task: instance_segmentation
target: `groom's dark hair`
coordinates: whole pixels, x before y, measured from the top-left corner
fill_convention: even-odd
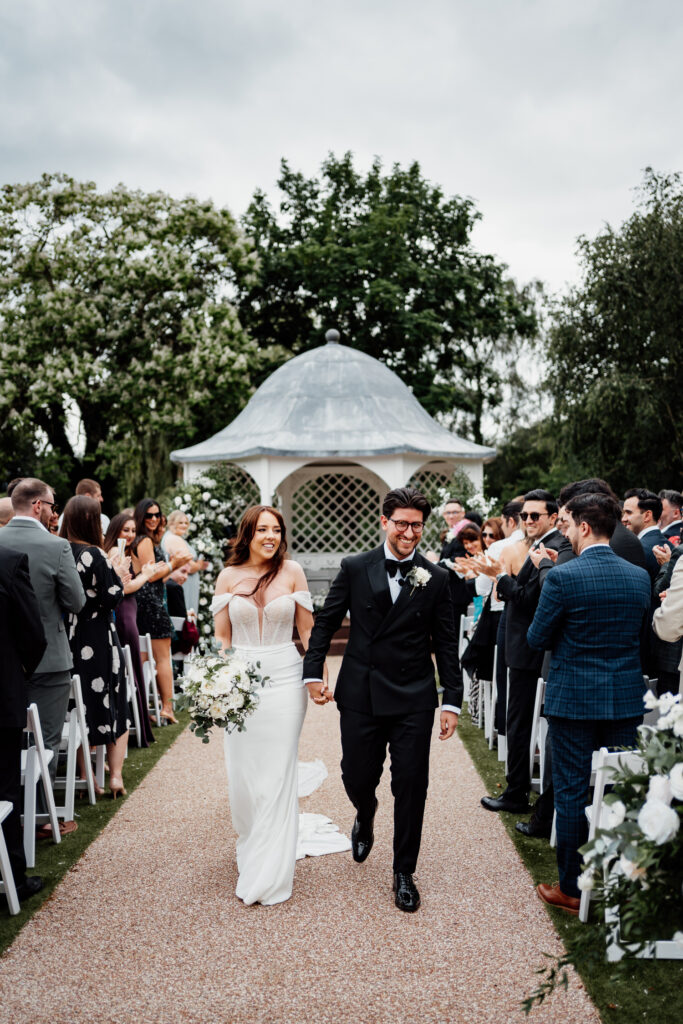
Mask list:
[[[404,487],[391,490],[385,497],[382,506],[382,514],[388,519],[392,518],[393,513],[398,509],[412,508],[422,513],[424,523],[426,522],[431,512],[431,505],[422,493],[414,488]]]

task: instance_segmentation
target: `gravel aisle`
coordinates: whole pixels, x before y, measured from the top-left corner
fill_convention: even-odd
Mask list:
[[[186,731],[153,770],[0,961],[0,1021],[5,1024],[170,1024],[174,1022],[362,1024],[441,1024],[525,1021],[518,1003],[536,984],[534,973],[543,951],[558,952],[560,943],[513,846],[496,817],[479,807],[482,784],[460,741],[438,742],[434,734],[430,791],[417,881],[423,908],[413,916],[394,908],[391,890],[391,800],[386,769],[380,788],[375,847],[366,864],[356,866],[349,852],[298,862],[293,899],[278,907],[245,907],[233,896],[236,878],[221,745],[215,738],[207,747]],[[299,752],[303,760],[323,758],[331,775],[317,792],[302,801],[302,810],[328,813],[348,834],[353,815],[339,778],[338,717],[334,709],[309,707]],[[581,987],[575,982],[529,1018],[554,1024],[599,1024],[599,1016]]]

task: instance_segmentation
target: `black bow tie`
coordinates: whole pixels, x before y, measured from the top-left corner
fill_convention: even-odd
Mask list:
[[[385,559],[385,566],[387,572],[392,579],[398,571],[402,578],[405,578],[412,568],[412,560],[408,560],[400,561],[392,559]]]

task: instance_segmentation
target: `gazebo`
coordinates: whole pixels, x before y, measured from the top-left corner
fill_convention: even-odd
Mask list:
[[[280,506],[288,524],[291,554],[304,565],[313,589],[321,590],[335,574],[342,556],[374,546],[380,541],[379,516],[381,500],[387,490],[410,483],[435,500],[458,466],[466,471],[479,491],[483,484],[483,465],[495,458],[495,449],[476,444],[453,434],[429,416],[406,385],[386,365],[364,353],[340,344],[338,331],[329,330],[325,344],[283,363],[256,391],[245,408],[228,426],[204,442],[171,453],[171,459],[182,466],[184,480],[193,480],[215,462],[230,462],[242,471],[256,501]],[[426,534],[426,544],[433,543],[439,527],[435,520]]]

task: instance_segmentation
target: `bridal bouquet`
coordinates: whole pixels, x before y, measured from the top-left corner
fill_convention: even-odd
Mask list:
[[[177,702],[178,707],[189,710],[192,721],[189,728],[205,743],[209,743],[210,731],[214,726],[220,729],[244,731],[246,718],[255,710],[258,704],[258,689],[264,685],[268,678],[259,672],[259,663],[248,662],[230,650],[191,655],[186,661],[187,670],[182,682],[182,693]]]

